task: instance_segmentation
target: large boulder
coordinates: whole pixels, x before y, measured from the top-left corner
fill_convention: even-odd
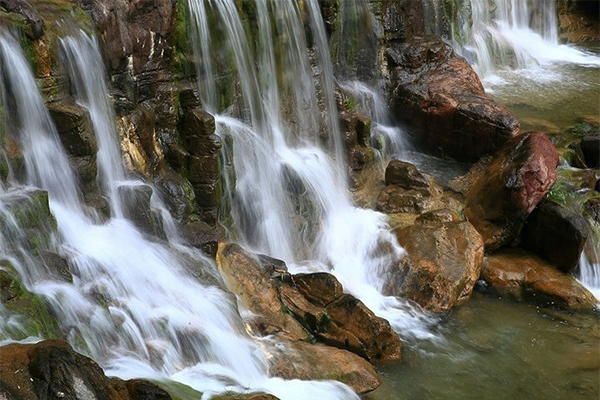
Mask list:
[[[51,103],[48,107],[49,113],[57,129],[61,141],[64,147],[70,155],[81,157],[82,156],[90,156],[95,155],[98,149],[94,133],[89,115],[86,109],[80,106],[63,102]]]
[[[321,344],[313,344],[302,341],[291,341],[285,338],[277,337],[276,341],[265,343],[268,356],[269,370],[271,375],[287,379],[318,380],[337,380],[347,385],[357,393],[365,393],[373,390],[380,385],[380,379],[369,362],[350,352]]]
[[[571,276],[557,270],[539,257],[520,249],[505,249],[486,257],[481,276],[497,293],[520,299],[532,300],[539,303],[558,306],[570,309],[595,309],[598,301],[593,295]]]
[[[394,267],[388,276],[385,290],[385,294],[408,297],[428,309],[437,312],[450,310],[454,306],[462,304],[470,297],[473,288],[479,277],[483,261],[483,242],[479,234],[470,223],[453,221],[447,222],[430,222],[425,218],[422,222],[397,230],[396,235],[400,244],[405,248],[408,255]]]
[[[517,237],[526,218],[546,194],[556,180],[556,169],[559,159],[558,152],[545,134],[540,132],[528,132],[511,139],[495,154],[486,170],[470,189],[467,194],[465,202],[465,215],[482,236],[487,250],[491,251],[511,242]]]
[[[540,203],[527,219],[521,233],[522,246],[546,259],[552,264],[564,272],[569,272],[577,266],[588,237],[588,223],[581,213],[571,208],[546,200]]]
[[[402,343],[387,321],[378,317],[359,300],[348,294],[344,294],[342,286],[333,275],[325,273],[301,274],[295,275],[289,274],[284,263],[265,256],[254,256],[245,252],[239,245],[220,243],[217,255],[217,265],[231,291],[240,297],[252,312],[265,319],[253,322],[261,334],[267,334],[280,332],[293,339],[305,339],[311,337],[326,344],[350,351],[372,362],[382,362],[400,360]]]
[[[386,59],[390,72],[389,100],[392,112],[406,127],[416,143],[428,152],[440,156],[466,161],[475,161],[487,154],[492,154],[519,131],[519,123],[510,112],[495,102],[485,91],[477,75],[469,64],[463,59],[455,54],[450,45],[435,37],[413,38],[413,39],[386,49]]]
[[[333,275],[326,273],[313,273],[307,274],[290,275],[288,279],[282,280],[279,286],[280,297],[283,304],[302,324],[316,339],[331,346],[350,351],[373,363],[401,360],[401,343],[399,337],[391,328],[389,322],[382,318],[378,317],[359,300],[349,294],[344,294],[342,286]]]
[[[171,400],[170,395],[163,390],[149,382],[137,380],[127,382],[114,378],[107,378],[99,366],[92,360],[75,352],[66,342],[57,340],[49,340],[31,344],[10,344],[0,348],[0,398],[7,400],[40,400],[69,399],[140,400],[144,399]]]

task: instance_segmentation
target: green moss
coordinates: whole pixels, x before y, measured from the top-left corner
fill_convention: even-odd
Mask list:
[[[19,276],[12,265],[5,260],[0,261],[0,287],[2,290],[1,297],[7,310],[14,314],[23,316],[24,326],[24,332],[12,339],[22,339],[28,336],[39,336],[47,338],[54,338],[58,337],[58,327],[56,321],[52,316],[46,302],[38,295],[28,291],[21,281]],[[11,334],[18,334],[16,331]]]
[[[151,382],[168,392],[173,400],[196,400],[202,398],[202,393],[184,384],[178,382],[172,381],[151,380]],[[216,399],[213,396],[212,399]]]

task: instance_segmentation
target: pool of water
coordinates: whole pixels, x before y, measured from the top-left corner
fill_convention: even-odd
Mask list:
[[[575,313],[539,308],[533,305],[474,292],[473,298],[466,304],[453,310],[439,326],[439,341],[406,343],[401,364],[381,367],[379,371],[385,379],[383,385],[374,392],[366,396],[364,400],[467,399],[564,399],[598,400],[600,392],[600,338],[599,315],[595,313]]]

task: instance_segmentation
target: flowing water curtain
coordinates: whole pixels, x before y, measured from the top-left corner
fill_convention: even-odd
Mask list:
[[[96,38],[91,37],[81,31],[78,36],[71,36],[60,39],[63,61],[75,90],[75,95],[79,104],[88,110],[98,144],[98,150],[96,157],[98,168],[98,182],[110,200],[111,212],[116,216],[122,217],[122,211],[119,197],[117,193],[117,185],[125,179],[115,123],[115,114],[109,102],[103,63]],[[86,73],[86,71],[93,71],[93,73]]]
[[[599,66],[599,58],[573,47],[559,44],[558,37],[558,25],[555,0],[497,0],[493,1],[457,0],[449,3],[446,11],[452,18],[452,39],[458,52],[467,58],[482,78],[488,77],[496,71],[504,68],[515,69],[529,68],[540,64],[555,63],[572,63]]]

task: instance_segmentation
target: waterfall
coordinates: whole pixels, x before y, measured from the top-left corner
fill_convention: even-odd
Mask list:
[[[109,197],[113,214],[122,217],[121,207],[116,185],[124,180],[124,172],[117,140],[118,136],[115,126],[115,117],[114,112],[110,104],[105,82],[104,66],[96,40],[83,33],[76,37],[67,37],[60,40],[65,60],[64,64],[68,70],[69,75],[74,87],[79,104],[88,110],[98,143],[97,162],[99,183]],[[94,73],[85,73],[92,70]]]
[[[4,97],[8,98],[17,137],[28,159],[27,170],[30,183],[49,191],[51,210],[56,219],[59,234],[49,247],[68,259],[73,277],[73,283],[58,280],[47,274],[37,261],[20,250],[20,240],[27,236],[16,222],[8,225],[12,232],[0,232],[0,243],[11,242],[11,246],[1,246],[2,258],[10,260],[29,291],[43,297],[50,306],[61,330],[75,349],[91,357],[100,364],[108,375],[115,375],[125,379],[141,377],[182,382],[204,393],[205,397],[228,390],[240,392],[251,390],[270,392],[285,400],[301,400],[317,394],[325,400],[359,399],[348,387],[335,382],[313,382],[291,381],[268,377],[265,359],[258,343],[249,338],[230,296],[219,288],[222,284],[214,263],[195,249],[185,247],[176,242],[162,243],[148,240],[127,220],[115,216],[103,224],[96,224],[86,216],[80,203],[71,171],[30,69],[21,50],[14,39],[6,34],[0,33],[0,51],[5,90]],[[94,39],[83,36],[75,38],[64,38],[63,44],[67,50],[90,51],[91,59],[100,59]],[[23,331],[23,322],[0,306],[0,332]],[[75,76],[89,79],[98,72],[83,64],[71,63]],[[3,205],[11,196],[28,196],[16,187],[0,194],[0,210],[5,216]],[[201,283],[189,272],[191,268],[202,268],[212,283]],[[80,101],[93,112],[92,100],[82,91]],[[104,174],[103,179],[109,188],[117,183],[109,180],[119,174]],[[100,93],[107,93],[105,88],[97,88]],[[14,254],[4,254],[11,249],[16,249]],[[53,159],[54,165],[43,164]]]
[[[455,47],[460,54],[467,58],[484,81],[493,79],[496,71],[504,69],[522,70],[559,63],[568,63],[600,67],[600,58],[574,46],[559,44],[558,37],[558,26],[555,0],[501,0],[491,1],[467,0],[459,14],[459,26],[454,28],[453,37]]]
[[[210,55],[230,52],[233,59],[239,58],[237,42],[254,43],[248,36],[252,34],[257,44],[254,52],[244,51],[243,57],[253,56],[252,60],[218,68],[197,67],[199,82],[220,82],[219,75],[207,76],[210,71],[234,69],[238,77],[245,77],[258,84],[260,101],[253,101],[253,105],[259,109],[236,114],[237,107],[220,107],[206,103],[217,90],[200,83],[201,97],[207,110],[216,110],[217,134],[232,137],[234,164],[237,178],[233,198],[233,212],[237,237],[246,247],[285,260],[292,272],[307,271],[326,271],[335,275],[349,292],[359,298],[377,314],[389,320],[393,327],[407,336],[432,337],[427,328],[428,318],[400,299],[381,295],[382,277],[388,268],[403,256],[403,250],[390,230],[385,216],[374,211],[353,207],[345,180],[346,168],[334,91],[335,82],[323,20],[316,0],[299,3],[295,1],[265,0],[257,1],[257,32],[245,32],[241,23],[230,19],[240,17],[226,0],[205,1],[193,0],[190,4],[191,17],[194,27],[196,60],[206,60]],[[302,12],[307,16],[312,43],[304,42]],[[222,24],[228,25],[227,36],[220,44],[211,32],[223,32]],[[266,116],[266,124],[257,124],[253,118],[243,117],[258,114]],[[243,97],[256,95],[243,89]],[[219,17],[216,21],[208,16],[210,12]],[[245,100],[241,106],[249,107],[252,103]],[[240,31],[231,32],[232,27],[240,27]],[[238,69],[257,65],[242,72]]]

